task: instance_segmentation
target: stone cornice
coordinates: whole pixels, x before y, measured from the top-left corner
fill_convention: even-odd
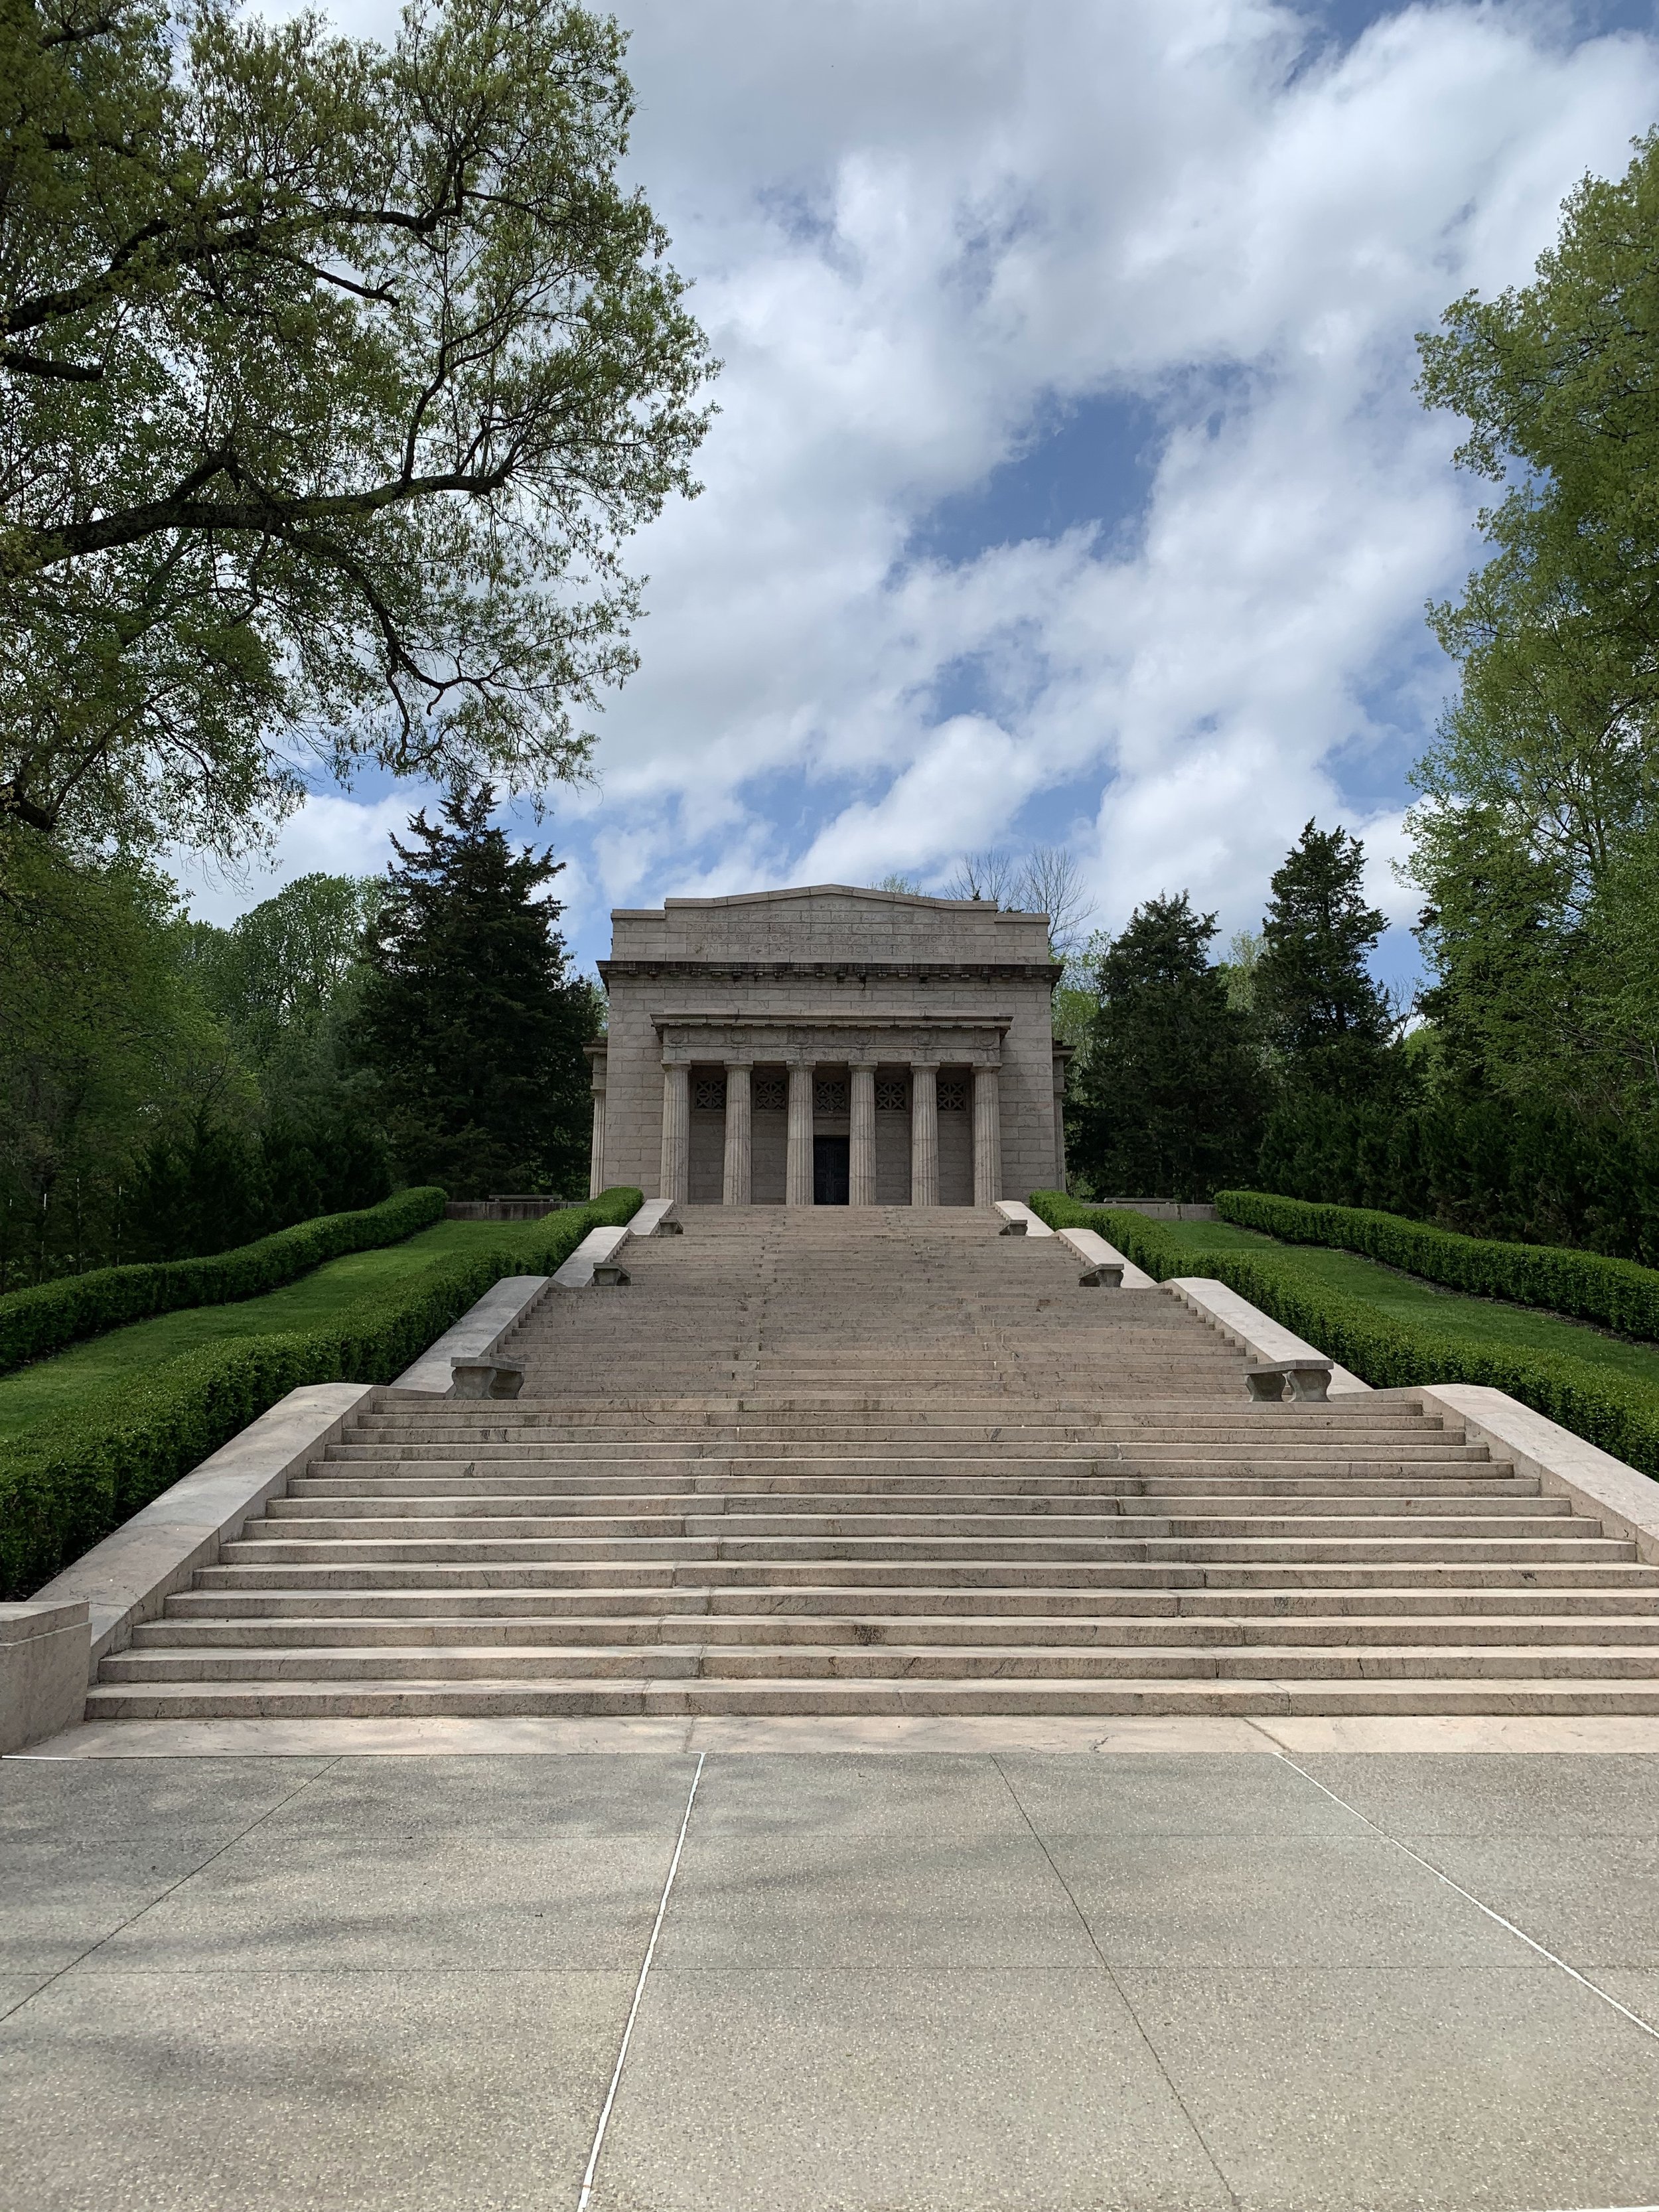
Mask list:
[[[1049,962],[961,962],[855,960],[825,961],[645,960],[609,959],[597,963],[599,975],[608,984],[611,977],[728,979],[746,981],[803,977],[835,981],[929,979],[1046,982],[1052,988],[1064,972],[1063,963]]]

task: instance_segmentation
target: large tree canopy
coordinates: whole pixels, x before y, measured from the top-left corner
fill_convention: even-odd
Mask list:
[[[494,1191],[577,1190],[585,1183],[592,1109],[584,1045],[599,1027],[599,1003],[593,986],[568,973],[565,942],[556,927],[562,908],[544,893],[563,867],[548,854],[516,850],[490,818],[495,795],[487,785],[473,794],[452,794],[435,825],[417,813],[386,880],[367,946],[368,967],[354,1023],[356,1050],[377,1081],[376,1102],[401,1168],[410,1182],[440,1181],[456,1197],[483,1197]]]
[[[1245,1017],[1229,1007],[1226,980],[1207,958],[1218,924],[1213,915],[1195,914],[1185,892],[1152,898],[1136,909],[1119,938],[1104,942],[1095,963],[1098,1000],[1087,1043],[1070,1138],[1072,1159],[1095,1194],[1207,1199],[1218,1185],[1250,1169],[1260,1130],[1261,1081]]]
[[[1471,293],[1451,306],[1439,332],[1422,338],[1424,400],[1463,414],[1471,428],[1458,459],[1504,489],[1480,520],[1493,550],[1459,602],[1431,611],[1441,641],[1461,665],[1461,688],[1415,777],[1422,793],[1413,870],[1429,896],[1421,935],[1439,980],[1425,1002],[1461,1082],[1503,1095],[1569,1102],[1583,1112],[1623,1114],[1659,1107],[1659,977],[1652,958],[1659,852],[1659,134],[1650,134],[1622,179],[1587,179],[1566,200],[1558,245],[1539,259],[1535,282],[1485,302]]]
[[[411,0],[392,48],[336,37],[318,17],[234,21],[224,0],[0,0],[0,813],[45,832],[236,848],[296,793],[295,728],[344,773],[363,759],[461,785],[488,771],[516,789],[579,773],[587,747],[574,716],[627,670],[637,586],[619,564],[620,542],[690,481],[708,359],[648,205],[617,181],[631,103],[618,27],[568,0]]]
[[[1341,1099],[1367,1096],[1387,1079],[1391,1066],[1386,1053],[1400,1023],[1386,992],[1371,979],[1367,962],[1386,925],[1386,916],[1364,899],[1364,846],[1340,828],[1327,834],[1309,820],[1299,840],[1273,875],[1253,980],[1253,1001],[1264,1038],[1275,1053],[1280,1077],[1292,1088]]]

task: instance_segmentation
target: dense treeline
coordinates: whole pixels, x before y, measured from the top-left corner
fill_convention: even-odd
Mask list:
[[[1368,963],[1385,921],[1363,897],[1364,846],[1340,829],[1325,833],[1311,822],[1272,881],[1272,896],[1261,933],[1235,941],[1233,962],[1211,962],[1217,917],[1194,912],[1186,892],[1146,902],[1116,939],[1097,935],[1068,969],[1065,1012],[1078,1055],[1071,1087],[1067,1146],[1075,1186],[1086,1195],[1207,1198],[1218,1186],[1255,1182],[1268,1136],[1286,1114],[1316,1120],[1374,1101],[1399,1101],[1414,1080],[1399,1042],[1401,1012],[1370,975]]]
[[[1270,1116],[1253,1181],[1256,1188],[1304,1200],[1378,1209],[1475,1235],[1547,1244],[1570,1244],[1659,1266],[1659,1131],[1643,1121],[1593,1120],[1550,1102],[1448,1097],[1425,1086],[1418,1100],[1334,1109],[1285,1109]]]
[[[1311,1201],[1379,1209],[1480,1236],[1573,1246],[1659,1264],[1659,1120],[1641,1098],[1577,1100],[1565,1088],[1511,1085],[1449,1049],[1443,984],[1419,998],[1433,1012],[1407,1031],[1401,1008],[1365,972],[1383,922],[1358,894],[1364,848],[1340,830],[1327,836],[1311,826],[1278,874],[1261,933],[1235,942],[1233,962],[1210,964],[1215,917],[1194,915],[1185,894],[1147,901],[1117,939],[1097,939],[1067,974],[1067,1012],[1078,1050],[1067,1120],[1073,1187],[1084,1197],[1165,1196],[1202,1200],[1231,1183]]]
[[[225,929],[186,919],[173,885],[143,865],[75,860],[28,834],[4,841],[7,872],[0,891],[0,1291],[109,1266],[211,1255],[310,1218],[376,1204],[398,1183],[435,1182],[465,1197],[503,1188],[574,1194],[585,1178],[588,1107],[583,1043],[599,1024],[598,993],[568,973],[556,904],[544,895],[558,866],[547,856],[517,853],[491,821],[489,787],[449,802],[436,829],[419,815],[385,879],[302,877]]]
[[[292,884],[228,931],[188,921],[173,885],[140,862],[76,858],[26,832],[5,839],[0,896],[0,1290],[106,1265],[177,1259],[246,1242],[313,1215],[374,1204],[392,1188],[392,1164],[366,1105],[342,1069],[337,1029],[361,926],[361,888],[313,877]],[[331,896],[337,909],[333,943],[320,970],[307,979],[295,963],[299,921]]]

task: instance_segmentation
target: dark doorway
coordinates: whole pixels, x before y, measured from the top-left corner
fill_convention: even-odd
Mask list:
[[[850,1199],[849,1139],[844,1136],[814,1136],[814,1203],[817,1205],[848,1205]]]

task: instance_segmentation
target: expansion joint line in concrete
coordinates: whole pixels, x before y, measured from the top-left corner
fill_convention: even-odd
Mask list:
[[[1659,2030],[1506,1917],[1450,1877],[1431,1862],[1375,1822],[1280,1750],[1273,1755],[1334,1802],[1505,1930],[1514,1936],[1656,2041],[1659,2041]],[[1659,2212],[1659,2208],[1607,2208],[1607,2212]]]
[[[990,1763],[1000,1778],[1029,1832],[1081,1925],[1102,1970],[1190,2130],[1193,2138],[1236,2212],[1240,2202],[1157,2047],[1107,1958],[1071,1886],[1060,1870],[1045,1838],[1037,1830],[999,1757],[993,1755]]]
[[[44,1992],[211,1866],[339,1764],[339,1755],[326,1759],[276,1801],[258,1814],[242,1828],[152,1898],[104,1932],[49,1977],[23,2001],[27,2004]],[[63,1754],[7,1754],[42,1763],[78,1763]]]
[[[652,1963],[680,1861],[707,1753],[699,1753],[680,1826],[619,2045],[613,2071],[596,2127],[577,2202],[577,2212],[588,2212],[600,2156]]]

